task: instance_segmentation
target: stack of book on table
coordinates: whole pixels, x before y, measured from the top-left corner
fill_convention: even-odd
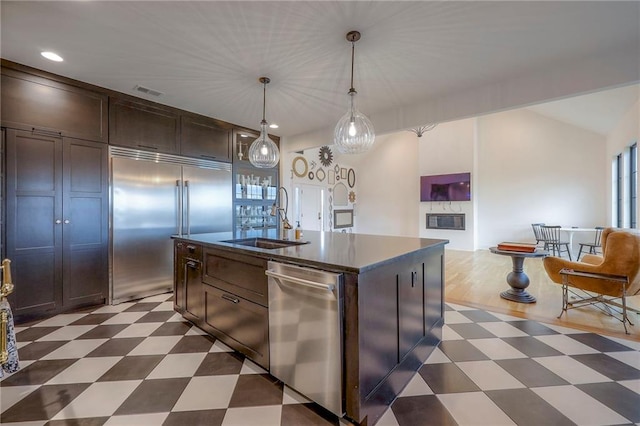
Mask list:
[[[535,252],[536,248],[537,248],[536,244],[532,243],[508,242],[502,242],[497,245],[498,250],[510,251],[523,252],[531,253]]]

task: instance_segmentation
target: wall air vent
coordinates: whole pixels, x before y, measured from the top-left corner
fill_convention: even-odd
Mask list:
[[[146,87],[138,85],[134,86],[134,90],[145,94],[158,97],[159,96],[163,95],[163,93]]]

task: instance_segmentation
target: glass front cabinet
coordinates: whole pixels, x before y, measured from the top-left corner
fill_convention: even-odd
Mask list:
[[[243,129],[235,129],[234,135],[233,182],[234,188],[233,192],[234,226],[235,231],[242,231],[247,237],[265,235],[269,229],[277,229],[277,216],[273,215],[272,207],[276,202],[279,180],[278,166],[271,169],[263,169],[252,166],[248,159],[249,146],[260,135],[256,132]],[[279,138],[271,136],[272,140],[279,145]]]

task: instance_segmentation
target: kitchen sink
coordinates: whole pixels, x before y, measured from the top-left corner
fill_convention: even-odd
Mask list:
[[[307,244],[310,242],[306,241],[296,241],[282,240],[263,238],[248,238],[244,239],[228,240],[222,242],[241,245],[255,247],[265,249],[277,249],[292,246]]]

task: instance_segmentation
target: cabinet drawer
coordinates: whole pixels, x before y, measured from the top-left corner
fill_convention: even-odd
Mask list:
[[[268,318],[268,309],[255,303],[246,300],[233,294],[208,285],[203,285],[205,297],[205,322],[207,326],[211,327],[217,336],[232,348],[241,352],[262,366],[269,369]]]
[[[268,285],[265,273],[267,265],[267,261],[263,259],[249,256],[245,256],[219,250],[206,250],[204,262],[205,263],[203,281],[206,283],[237,295],[243,298],[264,306],[268,306]]]

